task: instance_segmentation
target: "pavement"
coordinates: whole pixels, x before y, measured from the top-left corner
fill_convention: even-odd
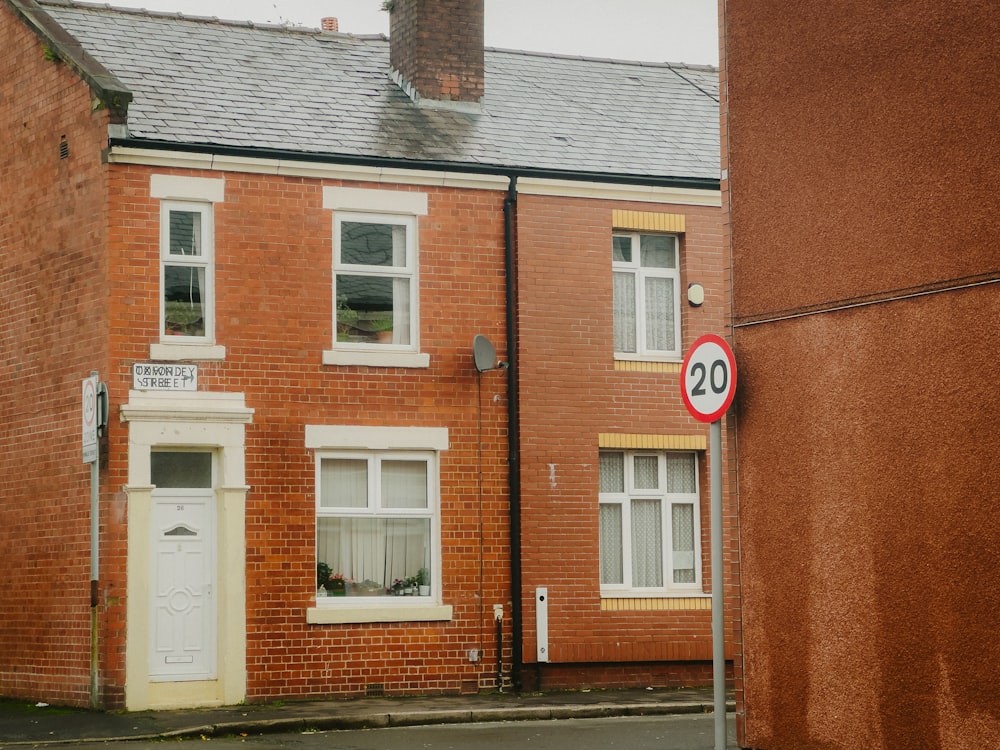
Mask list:
[[[713,691],[711,687],[610,690],[590,690],[521,694],[494,692],[455,696],[398,697],[276,702],[196,709],[128,712],[105,712],[0,698],[0,748],[105,742],[110,741],[203,738],[317,730],[375,728],[457,723],[658,715],[713,712]],[[727,697],[727,711],[734,711],[731,693]]]

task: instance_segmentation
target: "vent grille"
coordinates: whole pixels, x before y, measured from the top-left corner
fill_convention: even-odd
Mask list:
[[[366,686],[366,692],[365,690],[366,697],[385,697],[385,688],[384,684],[370,684]]]
[[[59,148],[59,158],[64,159],[68,158],[69,154],[69,145],[64,135],[60,141]]]

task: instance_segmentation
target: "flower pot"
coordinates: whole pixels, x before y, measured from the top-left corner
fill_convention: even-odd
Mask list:
[[[430,585],[421,585],[417,588],[419,588],[419,596],[430,596]]]

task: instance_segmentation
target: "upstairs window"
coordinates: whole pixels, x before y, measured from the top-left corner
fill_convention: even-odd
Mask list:
[[[680,285],[678,240],[675,235],[659,234],[617,233],[612,236],[613,263],[614,349],[616,354],[634,358],[680,358]]]
[[[648,452],[602,451],[600,457],[599,525],[601,586],[604,593],[619,592],[661,594],[700,588],[700,540],[696,454],[692,452]]]
[[[161,337],[172,341],[211,342],[213,335],[213,292],[214,282],[212,209],[211,204],[170,202],[161,203],[161,296],[160,303]]]
[[[416,217],[337,212],[334,224],[334,281],[336,348],[351,349],[381,348],[403,351],[414,351],[416,343],[417,305]]]

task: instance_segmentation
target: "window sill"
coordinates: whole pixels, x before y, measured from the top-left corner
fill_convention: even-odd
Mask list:
[[[220,361],[225,360],[226,352],[225,346],[202,343],[152,343],[150,347],[150,358],[154,360],[187,360]]]
[[[450,621],[452,617],[452,606],[446,605],[429,604],[412,606],[346,606],[312,607],[306,609],[306,623],[311,624],[385,623],[402,622]]]
[[[430,357],[427,353],[390,351],[386,352],[371,351],[325,350],[322,356],[323,365],[354,365],[382,367],[428,368],[430,363]]]

